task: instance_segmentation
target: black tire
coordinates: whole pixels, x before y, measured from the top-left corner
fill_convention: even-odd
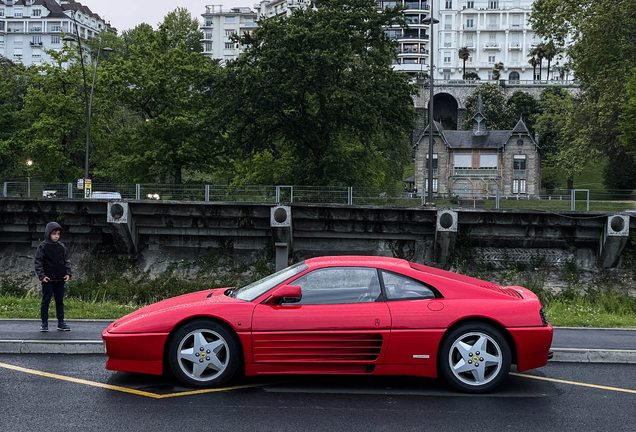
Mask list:
[[[509,344],[500,331],[488,324],[477,322],[470,322],[459,326],[446,335],[438,350],[438,370],[440,375],[452,386],[458,390],[468,393],[484,393],[492,390],[499,386],[509,373],[511,362],[511,352]],[[485,346],[485,354],[482,352]],[[466,348],[466,352],[461,352]]]
[[[174,335],[168,348],[168,361],[172,372],[179,381],[188,386],[202,388],[219,387],[233,377],[241,360],[241,354],[240,343],[235,333],[222,324],[207,320],[198,320],[189,323],[180,328]]]

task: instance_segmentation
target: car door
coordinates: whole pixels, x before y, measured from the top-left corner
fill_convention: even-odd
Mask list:
[[[439,323],[447,321],[441,317],[444,306],[443,299],[439,298],[434,288],[408,276],[380,269],[380,274],[386,295],[387,304],[392,317],[392,330],[386,357],[384,363],[388,365],[432,365],[436,364],[437,348],[445,330]]]
[[[254,310],[252,327],[253,359],[254,364],[303,364],[305,372],[323,371],[332,373],[340,371],[355,372],[351,369],[342,369],[342,365],[363,365],[361,372],[365,371],[364,365],[380,363],[386,351],[391,324],[390,312],[382,297],[377,269],[364,267],[327,267],[311,271],[287,283],[301,287],[302,297],[300,302],[279,305],[259,304]]]

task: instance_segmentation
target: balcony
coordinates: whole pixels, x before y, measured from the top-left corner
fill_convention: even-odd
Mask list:
[[[414,35],[398,35],[397,38],[399,40],[407,39],[412,40],[429,40],[429,35],[420,35],[422,36]]]
[[[42,31],[42,27],[31,27],[30,29],[29,27],[29,32],[40,32]]]
[[[58,33],[61,32],[61,27],[59,26],[51,26],[49,31],[52,32]]]
[[[514,171],[513,169],[513,176],[526,176],[526,169],[520,170],[515,169]]]
[[[497,42],[488,42],[483,45],[483,49],[486,50],[499,50],[501,49],[501,45]]]
[[[43,45],[43,44],[40,40],[39,42],[35,41],[31,41],[30,44],[30,46],[38,47],[42,47]]]
[[[435,168],[433,170],[433,175],[436,176],[438,175],[438,170],[439,169]],[[429,169],[427,169],[429,168],[425,169],[425,174],[427,177],[428,178],[429,173]]]
[[[521,49],[521,45],[520,42],[510,42],[509,49],[512,50],[519,50]]]
[[[444,27],[445,30],[452,30],[452,24],[445,24]]]
[[[457,168],[453,168],[453,176],[460,177],[499,177],[500,175],[498,169],[490,168],[469,168],[459,167]]]
[[[487,26],[487,30],[499,30],[499,25],[497,24],[488,24]]]
[[[510,30],[523,30],[524,28],[523,24],[511,24],[510,26]]]

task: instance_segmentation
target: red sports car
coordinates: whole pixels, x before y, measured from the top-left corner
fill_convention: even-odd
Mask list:
[[[489,391],[501,383],[513,363],[522,371],[544,366],[548,361],[553,331],[535,294],[521,286],[505,287],[446,271],[393,258],[340,256],[308,259],[246,286],[211,290],[176,297],[145,307],[114,322],[103,332],[108,358],[106,369],[162,375],[166,364],[181,382],[193,387],[211,387],[223,385],[243,366],[247,375],[286,374],[332,374],[441,376],[457,389],[473,393]]]

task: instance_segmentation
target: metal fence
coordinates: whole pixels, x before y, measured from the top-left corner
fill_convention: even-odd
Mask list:
[[[379,188],[327,186],[300,186],[220,185],[194,185],[93,183],[93,199],[156,200],[223,202],[304,203],[354,205],[377,205],[407,207],[418,207],[424,204],[426,199],[426,192],[407,190],[398,186]],[[630,190],[592,190],[544,189],[537,195],[532,196],[522,193],[511,194],[506,196],[502,194],[484,197],[463,197],[447,195],[434,192],[434,203],[438,206],[450,207],[459,206],[492,208],[565,211],[574,210],[622,211],[636,208],[636,194]],[[83,191],[73,183],[48,183],[24,181],[3,182],[3,197],[84,199]]]

